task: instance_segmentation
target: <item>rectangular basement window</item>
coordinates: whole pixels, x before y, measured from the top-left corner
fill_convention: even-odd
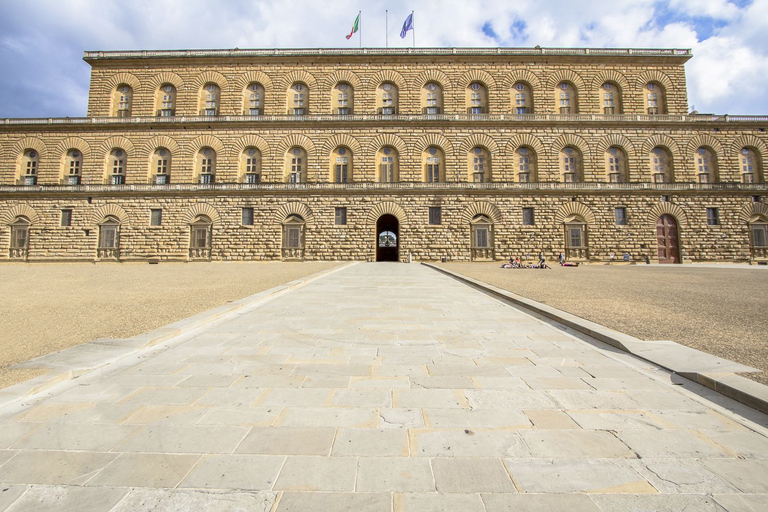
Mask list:
[[[347,207],[335,207],[335,225],[347,225]]]
[[[162,209],[151,209],[150,212],[151,213],[150,218],[150,226],[161,226],[162,224]]]
[[[61,210],[61,220],[60,224],[62,227],[66,227],[71,226],[72,220],[72,210],[70,209],[65,209]]]
[[[523,225],[535,225],[534,208],[529,207],[527,208],[523,208],[522,212],[523,220]]]
[[[441,225],[441,207],[429,207],[429,225]]]
[[[254,225],[254,209],[251,207],[242,208],[242,225],[246,226],[250,226]]]
[[[718,208],[706,208],[707,216],[707,225],[720,225],[719,217],[719,213]]]
[[[615,207],[615,225],[627,225],[627,218],[626,207]]]

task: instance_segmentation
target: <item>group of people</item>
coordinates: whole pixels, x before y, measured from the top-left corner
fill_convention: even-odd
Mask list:
[[[543,253],[539,253],[539,259],[538,263],[532,263],[530,264],[522,262],[519,257],[510,257],[509,263],[502,264],[502,268],[523,268],[546,269],[551,269],[551,267],[547,264],[545,259]]]

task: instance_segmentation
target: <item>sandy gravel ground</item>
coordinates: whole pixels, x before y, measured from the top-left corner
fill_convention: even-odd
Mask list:
[[[111,264],[68,263],[64,264],[0,264],[0,293],[2,297],[4,314],[0,315],[0,389],[39,375],[39,370],[11,370],[9,366],[98,338],[119,338],[130,337],[223,304],[338,265],[334,262],[285,263],[281,262],[215,262],[211,263]]]
[[[768,323],[765,318],[768,307],[768,270],[752,268],[718,268],[687,266],[615,266],[593,265],[570,268],[554,266],[553,270],[501,269],[499,263],[448,263],[441,266],[637,337],[648,340],[671,340],[728,359],[760,369],[764,373],[744,375],[764,384],[768,384]]]

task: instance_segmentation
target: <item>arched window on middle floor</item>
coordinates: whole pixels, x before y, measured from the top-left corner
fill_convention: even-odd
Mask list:
[[[131,117],[132,112],[133,90],[129,85],[123,83],[117,86],[113,94],[113,116],[120,118],[124,118]]]
[[[286,182],[295,184],[298,183],[303,183],[307,181],[307,151],[300,147],[291,147],[286,154],[285,171],[285,176]]]
[[[290,115],[307,115],[309,112],[309,89],[307,85],[301,82],[294,82],[288,90],[287,105],[287,113]]]
[[[252,147],[246,147],[242,152],[240,156],[240,174],[242,183],[255,184],[261,183],[262,177],[262,163],[261,152],[258,148]]]
[[[762,170],[760,166],[760,159],[758,158],[758,154],[754,149],[747,147],[743,147],[740,151],[739,156],[739,160],[741,175],[741,179],[742,183],[750,184],[753,183],[760,183],[763,181]]]
[[[200,116],[215,116],[219,115],[220,99],[221,89],[216,83],[206,83],[203,87],[200,94]]]
[[[527,183],[537,181],[537,160],[535,151],[531,148],[526,146],[519,146],[514,153],[514,164],[519,184],[520,183]]]
[[[426,83],[422,88],[421,95],[421,99],[422,113],[428,115],[435,115],[443,113],[443,91],[441,85],[436,82],[431,81]]]
[[[63,167],[63,183],[69,185],[77,185],[81,184],[82,169],[83,163],[83,155],[78,149],[71,149],[67,151],[64,160]]]
[[[377,101],[377,113],[383,115],[394,115],[398,114],[398,96],[399,92],[398,88],[394,83],[388,82],[383,82],[377,89],[376,99]]]
[[[528,114],[533,112],[533,98],[532,91],[529,85],[523,82],[518,82],[514,84],[512,91],[513,99],[513,112],[517,114]]]
[[[348,183],[353,181],[353,155],[351,149],[341,146],[334,149],[330,155],[331,167],[331,183]]]
[[[177,91],[174,85],[167,83],[163,83],[158,89],[156,93],[156,115],[159,117],[171,117],[175,116]]]
[[[468,181],[478,183],[491,182],[491,161],[490,154],[486,148],[477,146],[470,150],[468,157]]]
[[[619,114],[623,113],[621,88],[616,84],[611,82],[604,82],[600,88],[600,104],[602,108],[602,113],[608,115]]]
[[[107,163],[107,183],[114,185],[121,185],[125,184],[126,180],[127,156],[125,152],[122,148],[113,148],[110,152]]]
[[[650,162],[653,182],[658,184],[669,183],[673,183],[674,177],[671,155],[667,149],[659,146],[653,148],[650,154]]]
[[[561,114],[573,114],[578,113],[578,100],[576,90],[573,84],[564,81],[558,84],[555,91],[555,99],[559,108],[558,112]]]
[[[623,149],[615,146],[612,146],[606,150],[604,157],[605,157],[605,168],[608,180],[611,183],[625,183],[629,181],[629,176],[627,158],[626,154]]]
[[[583,181],[583,167],[582,156],[580,152],[577,148],[570,146],[565,146],[560,152],[559,158],[560,162],[560,169],[564,183],[574,183]]]
[[[264,88],[259,83],[253,82],[248,85],[244,91],[243,100],[243,115],[258,116],[264,114],[263,106],[264,104]]]
[[[662,85],[656,82],[648,82],[643,89],[643,94],[645,107],[648,115],[658,115],[667,113],[666,96],[664,88]]]
[[[338,115],[350,115],[354,113],[354,89],[348,82],[339,82],[334,87],[331,94],[332,100],[332,113]]]
[[[398,152],[395,148],[388,146],[384,146],[377,151],[378,174],[378,182],[383,183],[391,183],[399,181],[399,156]]]
[[[694,154],[694,164],[697,175],[698,182],[704,184],[718,182],[717,162],[713,152],[709,148],[703,147],[699,147]]]
[[[152,159],[150,164],[151,182],[160,185],[170,184],[171,172],[172,155],[170,151],[164,147],[160,147],[153,152]]]
[[[196,161],[196,169],[199,177],[198,182],[201,184],[214,184],[215,180],[217,159],[216,151],[209,147],[203,147],[198,151]]]
[[[21,159],[19,172],[21,185],[36,185],[38,181],[39,153],[33,149],[26,149],[23,153]]]
[[[422,155],[423,177],[423,181],[429,183],[445,182],[445,161],[443,152],[439,147],[431,146],[424,151]]]
[[[484,114],[488,113],[488,98],[487,89],[481,82],[471,82],[466,89],[466,97],[467,113],[473,115]]]

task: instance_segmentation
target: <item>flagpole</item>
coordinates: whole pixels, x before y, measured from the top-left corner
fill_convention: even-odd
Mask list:
[[[388,47],[388,10],[385,10],[385,47]]]
[[[358,31],[359,35],[359,43],[361,49],[362,47],[362,33],[361,24],[362,26],[361,19],[361,12],[360,10],[358,15],[359,23]]]
[[[412,27],[413,46],[415,49],[415,23],[413,22],[414,16],[414,11],[412,11],[412,15],[411,22],[413,29]]]

